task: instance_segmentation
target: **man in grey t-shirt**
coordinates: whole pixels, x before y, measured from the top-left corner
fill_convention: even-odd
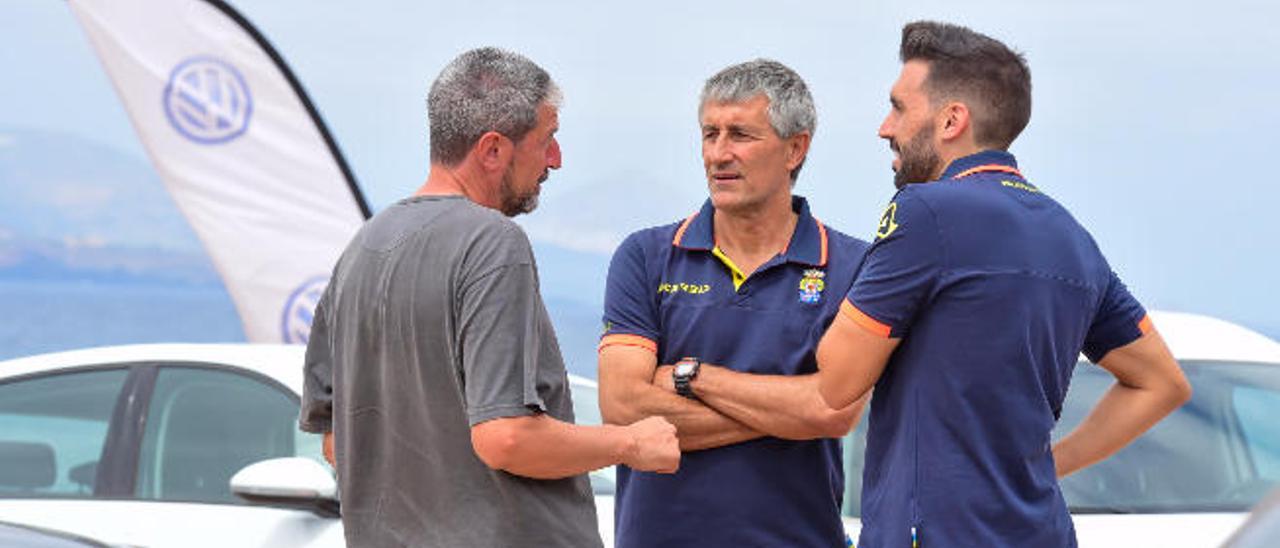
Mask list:
[[[342,255],[316,313],[308,348],[300,425],[303,430],[326,433],[338,470],[345,535],[350,546],[477,547],[599,547],[593,498],[584,472],[618,463],[645,470],[671,473],[679,464],[675,427],[657,416],[622,426],[574,426],[567,376],[551,323],[539,294],[536,266],[527,236],[507,217],[531,211],[548,172],[561,166],[556,136],[559,92],[545,71],[524,57],[492,47],[466,52],[445,68],[430,90],[431,166],[427,181],[414,196],[385,209],[362,227]]]

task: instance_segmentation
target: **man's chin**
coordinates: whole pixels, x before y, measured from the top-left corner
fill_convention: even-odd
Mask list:
[[[899,171],[895,171],[893,181],[895,188],[900,190],[912,182],[905,176],[903,172]]]

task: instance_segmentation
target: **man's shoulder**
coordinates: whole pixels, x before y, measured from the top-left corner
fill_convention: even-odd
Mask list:
[[[521,227],[510,218],[498,211],[461,198],[447,198],[436,200],[417,200],[402,202],[409,213],[434,217],[436,221],[423,227],[439,230],[454,231],[460,234],[469,234],[479,237],[495,237],[527,242],[527,237]]]
[[[474,259],[511,260],[518,257],[520,262],[528,262],[532,252],[531,242],[520,226],[501,213],[458,197],[419,196],[402,200],[382,210],[364,225],[358,238],[363,249],[379,252],[416,250],[437,259],[466,256]]]
[[[870,243],[864,239],[852,236],[823,223],[824,228],[827,234],[828,245],[837,252],[847,253],[856,256],[860,256],[869,247]]]
[[[647,251],[667,247],[674,245],[675,235],[686,220],[680,220],[671,223],[649,227],[632,232],[625,238],[619,249],[626,247],[637,247]]]

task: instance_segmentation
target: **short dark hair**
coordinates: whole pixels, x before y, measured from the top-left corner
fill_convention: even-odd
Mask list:
[[[1031,89],[1030,70],[1023,55],[1012,50],[999,41],[962,26],[930,21],[918,21],[906,25],[903,29],[900,50],[900,61],[922,60],[928,63],[929,69],[924,87],[933,105],[949,100],[959,100],[968,105],[973,115],[974,138],[979,145],[1007,149],[1029,122],[1031,111]]]
[[[428,96],[428,110],[431,162],[453,167],[463,160],[471,148],[484,133],[495,131],[517,142],[537,125],[537,108],[544,104],[558,106],[560,99],[559,89],[546,71],[524,56],[498,48],[487,47],[465,51],[444,68],[431,87]]]

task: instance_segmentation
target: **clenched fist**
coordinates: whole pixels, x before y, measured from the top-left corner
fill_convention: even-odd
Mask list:
[[[681,455],[675,426],[662,417],[654,416],[632,423],[624,428],[634,441],[622,463],[635,470],[663,473],[674,473],[678,469]]]

